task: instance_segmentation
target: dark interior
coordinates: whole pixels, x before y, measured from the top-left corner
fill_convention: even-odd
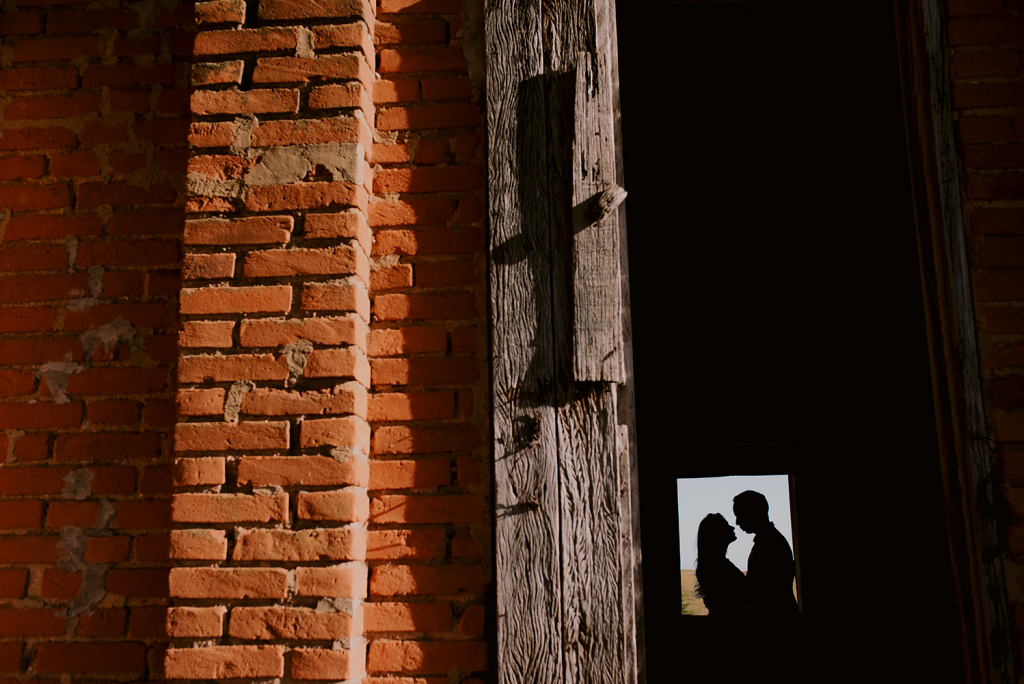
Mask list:
[[[714,681],[711,652],[728,657],[738,649],[708,637],[707,618],[680,617],[675,477],[792,472],[795,485],[794,520],[799,536],[804,633],[801,658],[816,659],[814,681],[961,681],[963,676],[945,519],[893,18],[892,2],[824,3],[756,1],[685,3],[617,1],[618,39],[640,469],[648,682],[679,681],[681,652],[697,681]]]

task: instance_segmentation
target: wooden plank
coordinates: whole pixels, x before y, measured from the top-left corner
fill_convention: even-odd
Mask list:
[[[573,212],[573,329],[574,376],[577,381],[622,383],[624,376],[621,324],[621,289],[617,205],[611,205],[616,200],[621,201],[624,194],[616,182],[609,51],[601,50],[593,61],[588,53],[581,53],[576,69],[574,133],[572,167],[574,176],[572,200]]]
[[[492,395],[495,471],[494,492],[496,515],[496,573],[498,682],[511,684],[556,684],[562,681],[561,616],[561,582],[556,428],[554,405],[554,361],[552,351],[549,207],[545,119],[544,68],[540,1],[495,0],[486,8],[485,31],[489,67],[487,73],[490,286],[492,315]]]
[[[618,434],[615,385],[602,383],[570,386],[566,402],[559,410],[560,479],[562,486],[563,619],[564,623],[565,681],[593,684],[624,684],[631,681],[627,668],[620,534],[621,508],[620,504]]]
[[[947,517],[965,663],[965,681],[1014,683],[1013,635],[1005,605],[1004,548],[1000,543],[997,522],[993,517],[999,497],[992,474],[992,456],[988,447],[962,208],[945,41],[946,5],[938,0],[915,0],[895,3],[908,126],[908,137],[931,353]]]

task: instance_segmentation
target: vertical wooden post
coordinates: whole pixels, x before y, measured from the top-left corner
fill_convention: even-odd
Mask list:
[[[637,681],[631,498],[622,488],[622,473],[628,473],[631,411],[618,409],[619,383],[627,382],[628,350],[623,341],[620,236],[617,207],[625,193],[617,185],[612,87],[613,43],[609,3],[604,0],[529,2],[494,0],[487,7],[490,264],[492,331],[499,682],[511,684],[542,682],[633,684]]]

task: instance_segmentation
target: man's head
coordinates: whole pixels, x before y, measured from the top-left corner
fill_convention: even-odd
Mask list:
[[[736,519],[736,523],[745,533],[756,533],[770,523],[768,514],[769,508],[767,500],[760,492],[747,490],[734,497],[734,504],[733,508]]]

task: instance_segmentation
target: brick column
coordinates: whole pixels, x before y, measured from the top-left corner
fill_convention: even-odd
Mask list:
[[[365,218],[371,181],[367,163],[372,128],[373,7],[358,0],[260,0],[221,0],[197,4],[192,132],[182,318],[173,517],[171,594],[175,602],[167,621],[174,644],[165,661],[168,679],[278,678],[343,680],[362,678],[365,668],[362,608],[368,582],[365,564],[369,431],[365,418],[370,369],[366,356],[370,235]]]

